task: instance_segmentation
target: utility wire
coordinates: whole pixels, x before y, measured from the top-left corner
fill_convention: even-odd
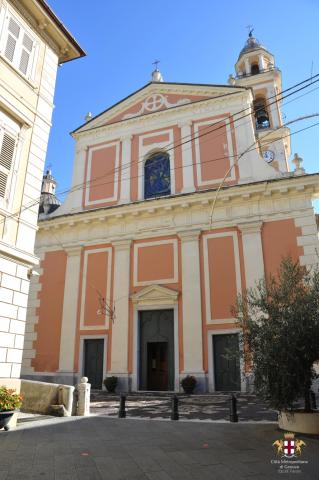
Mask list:
[[[245,150],[238,158],[230,167],[225,174],[216,191],[216,192],[212,206],[210,216],[210,225],[209,229],[213,228],[212,227],[212,220],[215,207],[217,200],[218,195],[227,177],[231,171],[234,166],[238,165],[239,161],[248,150]],[[278,130],[285,127],[286,125],[308,118],[315,116],[319,116],[319,114],[314,114],[308,116],[300,117],[294,120],[288,122],[282,126],[278,128]],[[316,123],[311,125],[307,127],[305,127],[288,135],[286,135],[281,138],[285,138],[287,136],[291,136],[319,125],[319,122]],[[272,133],[273,132],[269,132],[264,138]],[[255,141],[251,146],[255,145]]]
[[[288,134],[284,136],[279,139],[275,141],[277,141],[281,140],[283,138],[290,137],[301,132],[309,129],[319,125],[319,121],[309,126],[294,132]],[[4,222],[8,218],[13,218],[18,212],[16,213],[6,217],[0,221],[0,224]],[[241,154],[241,158],[245,153],[259,149],[259,147],[255,148],[251,148],[247,150]],[[24,211],[38,204],[39,202],[40,201],[36,201],[33,205],[29,206],[27,206],[21,211]],[[213,160],[217,160],[215,159],[209,159],[211,160],[207,160],[203,162],[197,164],[207,163]],[[138,175],[138,176],[131,177],[131,179],[140,178],[142,177],[142,175]],[[272,141],[267,143],[266,142],[265,146],[275,143]],[[188,167],[193,166],[193,162],[192,164],[188,165]],[[282,126],[277,129],[278,130],[282,128],[284,127]],[[219,190],[221,189],[221,186],[218,186]],[[229,158],[228,156],[226,157],[220,157],[223,158]],[[274,132],[273,131],[268,133],[270,134]],[[234,163],[231,167],[235,166],[235,164]],[[177,168],[183,168],[183,166],[179,167]],[[75,213],[79,213],[81,212],[77,212]],[[236,164],[238,163],[237,161]],[[265,181],[267,180],[266,178]]]
[[[184,137],[185,138],[190,137],[189,139],[176,145],[173,141],[171,144],[174,147],[166,148],[162,153],[166,153],[183,145],[199,138],[207,135],[223,128],[224,128],[225,116],[223,119],[215,122],[204,128],[209,128],[212,126],[216,126],[222,123],[222,125],[207,132],[201,133],[196,136],[191,134]],[[91,179],[74,186],[61,193],[57,193],[57,195],[63,195],[67,193],[71,193],[80,189],[84,188],[89,185],[99,181],[103,178],[107,177],[121,170],[122,171],[131,167],[131,163],[130,165],[122,167],[115,168],[106,174],[98,178]],[[304,86],[294,92],[291,92],[290,94],[283,96],[282,95],[283,92],[289,91],[298,86],[310,80],[308,79],[295,85],[269,98],[269,99],[274,98],[278,96],[282,96],[281,100],[295,94],[299,91],[309,87],[310,85]],[[237,119],[233,119],[231,123],[233,124],[238,121],[239,121],[246,117],[251,117],[252,113],[251,111],[243,116]],[[99,186],[113,183],[113,180],[105,183],[98,183],[92,186]],[[243,110],[236,112],[232,115],[233,117],[243,112],[247,111],[248,107]],[[277,98],[275,101],[270,103],[266,104],[266,108],[278,102]],[[145,160],[140,156],[136,163],[137,165]],[[262,107],[254,112],[256,113],[264,109]],[[318,82],[319,82],[318,78],[314,83],[312,80],[312,84]],[[216,135],[212,138],[216,138],[220,135]],[[315,77],[319,77],[318,73]],[[232,127],[233,130],[237,127]],[[212,98],[218,98],[217,96]],[[219,134],[222,135],[223,133]]]
[[[293,95],[299,91],[309,87],[311,85],[319,81],[318,78],[314,83],[313,79],[319,76],[317,73],[316,75],[296,84],[269,98],[272,98],[280,96],[280,100],[288,97],[289,96]],[[57,195],[62,195],[73,192],[86,187],[89,184],[99,180],[104,177],[116,172],[116,168],[113,172],[109,172],[105,175],[98,178],[83,182],[68,189],[62,192],[57,193]],[[208,129],[211,126],[215,126],[219,123],[223,122],[222,126],[209,131],[209,132],[202,133],[196,136],[191,135],[191,138],[188,140],[165,150],[167,152],[193,140],[197,140],[196,139],[220,129],[224,127],[225,118],[221,121],[217,121],[212,124],[207,126]],[[12,218],[26,210],[33,207],[40,203],[40,198],[37,200],[32,202],[16,212],[12,214],[5,217],[0,223],[0,224],[8,218]],[[289,91],[309,81],[310,79],[312,84],[305,85],[299,89],[294,92],[292,92],[286,96],[282,96],[282,93]],[[232,123],[241,120],[247,116],[251,117],[252,113],[250,112],[247,114],[237,119],[234,119]],[[233,116],[237,115],[247,110],[247,107],[241,111],[234,113]],[[114,182],[107,182],[100,184],[94,186],[99,186],[109,184]],[[275,102],[268,103],[267,107],[277,102],[278,100],[273,101]],[[225,157],[220,157],[220,159],[225,158],[231,157],[229,155]],[[220,160],[215,158],[207,161]],[[139,177],[130,177],[129,180]],[[211,97],[214,98],[219,98],[217,97]],[[179,166],[175,169],[180,168]],[[239,93],[238,91],[234,93]],[[129,167],[124,167],[129,169]],[[193,165],[188,166],[194,166]]]
[[[112,170],[105,175],[98,178],[93,179],[82,182],[80,184],[76,185],[65,191],[57,194],[58,195],[63,195],[67,193],[72,193],[80,189],[85,188],[92,183],[100,181],[101,179],[118,172],[120,169],[119,167]],[[206,135],[213,132],[224,128],[224,124],[225,118],[221,121],[218,121],[213,124],[209,125],[208,127],[215,125],[222,122],[223,124],[222,126],[196,136],[191,135],[190,139],[183,142],[165,150],[164,153],[165,153],[182,145],[190,142]],[[209,159],[208,161],[219,160],[226,158],[236,157],[237,155],[229,155],[213,159]],[[96,187],[115,183],[113,180],[111,181],[101,183],[97,183],[94,185],[92,185]],[[233,122],[234,123],[237,121],[241,120],[247,116],[251,117],[251,111],[248,114],[238,119],[234,119]],[[131,167],[131,165],[128,166],[123,168],[122,167],[122,171]],[[292,95],[297,92],[291,92],[287,97]],[[308,88],[309,85],[306,85],[301,89]],[[140,162],[141,163],[139,159],[136,163],[137,166]],[[139,178],[137,177],[132,177],[132,176],[128,179]],[[268,106],[272,105],[272,104],[276,102],[269,103]],[[236,129],[238,127],[232,127],[232,130]],[[216,138],[220,135],[216,135],[212,138]],[[175,170],[181,167],[175,167],[174,171]],[[290,90],[294,87],[290,87],[290,88],[286,90]],[[319,83],[319,79],[315,81]],[[296,99],[292,99],[289,103],[294,100]],[[201,163],[206,163],[205,161]],[[233,116],[237,114],[235,113]],[[246,124],[240,125],[242,126]],[[219,134],[222,135],[223,133]]]
[[[243,92],[239,91],[237,92],[231,92],[226,94],[220,95],[213,97],[208,97],[200,100],[196,100],[191,102],[187,104],[181,105],[173,108],[183,107],[184,106],[198,103],[213,99],[217,99],[229,96],[238,94]],[[315,83],[312,81],[319,76],[319,72],[317,75],[313,75],[302,81],[268,98],[272,98],[276,96],[280,96],[282,92],[287,92],[307,82]],[[118,121],[111,123],[111,122],[105,125],[101,125],[83,130],[79,133],[83,133],[119,123],[121,123],[123,120]],[[135,120],[144,116],[153,114],[155,112],[151,112],[147,114],[138,115],[126,120]],[[98,116],[94,118],[90,121],[93,121],[102,114],[107,112],[102,112],[101,114],[97,115]],[[236,113],[238,114],[242,113],[247,109],[244,109]],[[248,87],[239,87],[245,89]],[[72,132],[73,134],[76,130]],[[78,127],[80,128],[78,130],[82,127]]]
[[[182,138],[186,138],[190,137],[189,139],[177,144],[176,145],[174,141],[167,145],[171,145],[173,147],[165,148],[164,153],[166,153],[192,141],[207,135],[213,132],[224,128],[225,116],[223,119],[212,123],[203,128],[216,127],[219,123],[221,125],[206,132],[198,134],[197,136],[191,134]],[[268,98],[268,100],[264,103],[267,108],[274,104],[278,101],[277,97],[281,97],[280,101],[310,86],[310,84],[302,87],[294,92],[284,96],[282,94],[291,90],[311,80],[311,84],[319,82],[318,78],[314,83],[313,78],[319,77],[319,74],[316,75],[294,85]],[[106,174],[98,178],[92,179],[74,186],[67,190],[61,193],[57,193],[57,195],[62,195],[77,190],[79,186],[82,187],[98,181],[102,178],[106,177],[112,174],[117,173],[121,168],[121,172],[122,171],[131,167],[129,165],[125,167],[119,167],[115,168]],[[251,117],[252,113],[251,111],[240,118],[233,119],[231,123],[233,124],[241,120],[246,117]],[[233,117],[247,111],[249,107],[247,107],[240,111],[234,113],[232,116]],[[141,155],[137,161],[137,165],[145,160]],[[263,110],[263,107],[260,108],[255,110],[255,114],[256,113]],[[271,98],[276,98],[273,102],[268,103]],[[211,97],[211,99],[217,99],[221,97]],[[214,138],[218,138],[217,134]],[[95,186],[101,185],[100,183]]]

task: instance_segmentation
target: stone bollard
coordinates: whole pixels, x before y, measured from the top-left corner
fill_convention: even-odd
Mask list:
[[[175,395],[172,397],[171,412],[171,420],[179,420],[178,403],[179,402],[178,399],[177,395]]]
[[[123,394],[121,394],[120,399],[120,405],[118,413],[118,418],[126,418],[126,411],[125,406],[126,396]]]
[[[230,422],[238,422],[237,405],[237,399],[233,393],[230,398]]]
[[[77,416],[89,416],[90,414],[90,396],[91,384],[88,383],[88,378],[86,377],[82,377],[79,384],[77,386],[78,395]]]

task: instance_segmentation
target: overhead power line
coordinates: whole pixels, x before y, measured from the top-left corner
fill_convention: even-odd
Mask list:
[[[300,91],[319,81],[319,78],[315,81],[313,79],[319,77],[319,74],[306,79],[288,88],[277,94],[273,95],[270,99],[280,97],[273,102],[267,104],[268,107],[280,100],[280,101],[290,96],[295,94]],[[166,152],[179,147],[184,144],[188,143],[196,139],[214,132],[224,127],[224,118],[223,120],[215,122],[207,126],[207,128],[212,127],[210,126],[216,127],[219,123],[223,122],[223,125],[198,135],[197,136],[191,135],[191,138],[187,140],[176,145],[172,143],[173,147],[168,148],[164,151]],[[106,177],[116,172],[120,168],[112,170],[107,174],[98,178],[83,182],[68,189],[62,192],[57,193],[57,195],[63,195],[67,193],[72,193],[80,189],[84,188],[91,183],[99,181],[104,177]],[[24,206],[14,213],[9,215],[2,220],[0,224],[8,218],[13,218],[24,211],[33,207],[40,203],[40,199],[38,199]],[[232,123],[239,121],[248,116],[251,117],[252,113],[250,112],[245,115],[237,119],[234,119]],[[286,92],[290,91],[301,85],[304,85],[304,86],[289,94],[284,96],[282,94]],[[238,115],[248,110],[246,108],[242,110],[233,114],[232,116]],[[217,158],[207,160],[211,161],[218,160],[224,158],[230,158],[229,154],[228,156]],[[114,182],[106,182],[104,183],[100,183],[94,186],[108,185]],[[310,81],[311,83],[307,85],[303,84]],[[138,177],[131,177],[128,179],[138,178]],[[139,159],[137,163],[141,162]],[[174,169],[180,168],[179,166]],[[219,98],[217,97],[211,97],[214,98]],[[183,138],[190,137],[187,136]],[[122,167],[122,172],[124,169]],[[231,127],[234,129],[235,127]]]
[[[122,171],[131,167],[131,165],[122,167],[123,168],[118,167],[111,170],[106,174],[98,178],[87,180],[70,188],[63,192],[57,193],[57,195],[63,195],[67,193],[71,193],[90,185],[91,184],[96,184],[93,186],[100,186],[110,184],[114,181],[110,181],[102,183],[97,183],[103,178],[108,177],[113,174],[121,170]],[[201,133],[197,135],[189,135],[183,138],[191,137],[189,139],[177,144],[171,143],[173,146],[164,150],[164,153],[166,153],[192,141],[207,135],[216,131],[220,130],[224,127],[225,117],[223,119],[215,122],[204,128],[217,127],[212,129],[207,132]],[[294,86],[290,87],[282,92],[269,98],[277,97],[279,94],[281,97],[283,92],[290,91],[297,86],[303,84],[311,79],[307,79],[306,81],[300,82]],[[233,124],[241,120],[246,117],[251,117],[251,111],[245,115],[232,121]],[[306,85],[296,91],[297,92],[292,92],[288,95],[282,97],[283,99],[296,93],[299,91],[309,87],[309,85]],[[136,163],[137,165],[145,160],[140,156]],[[247,107],[246,109],[240,111],[233,114],[232,116],[234,116],[246,111],[247,111]],[[268,103],[267,107],[271,106],[277,102],[277,100],[273,101],[275,102]],[[229,156],[217,158],[214,160],[218,160],[224,158],[228,158]],[[319,82],[319,78],[313,83]],[[220,135],[216,135],[212,138],[216,138]],[[221,125],[218,128],[218,124],[223,124]],[[238,127],[233,127],[231,128],[235,129]],[[315,76],[318,77],[319,73]],[[131,180],[134,177],[130,177]],[[262,109],[257,109],[258,111]],[[223,133],[219,134],[222,135]],[[212,161],[213,159],[209,160]]]
[[[302,132],[319,125],[319,121],[309,126],[294,132],[288,134],[282,137],[283,138],[290,137],[294,135]],[[22,211],[24,211],[35,206],[39,204],[39,200],[30,205],[25,207],[24,207]],[[10,215],[1,220],[0,223],[4,223],[7,218],[12,218],[18,214],[20,212],[16,212],[16,213]],[[249,148],[251,149],[245,151],[244,154],[258,149],[258,147],[256,148]],[[138,178],[141,178],[141,174],[133,177],[129,177],[132,179]],[[209,163],[207,162],[212,161],[212,159],[209,159],[204,162],[198,163],[200,164],[205,163]],[[217,190],[219,191],[221,188],[222,184],[224,180],[220,183],[220,184]],[[275,142],[272,141],[265,144],[265,146],[266,146]],[[189,167],[193,167],[193,163],[189,165],[187,166]],[[280,127],[276,130],[278,130],[284,127]],[[220,157],[223,158],[229,158],[228,156],[226,157]],[[179,168],[183,168],[182,165],[181,167],[177,167]],[[107,182],[105,184],[109,183],[111,182]],[[232,165],[232,167],[234,166],[236,165]],[[243,155],[242,153],[241,158]],[[267,181],[267,179],[264,180]],[[272,133],[274,132],[269,132]],[[76,212],[79,213],[81,212]]]
[[[197,135],[188,135],[184,137],[189,139],[177,144],[173,141],[169,144],[173,147],[165,148],[164,153],[166,153],[192,141],[224,128],[225,116],[223,119],[212,123],[203,128],[216,127]],[[267,99],[277,98],[272,102],[265,103],[267,108],[278,101],[277,97],[281,97],[280,100],[284,99],[310,86],[310,84],[302,87],[295,91],[288,94],[289,95],[282,96],[283,93],[291,90],[311,80],[311,84],[319,82],[319,74],[317,74],[311,78],[311,77],[288,88],[279,93],[272,96]],[[130,165],[123,167],[116,167],[106,174],[98,178],[87,180],[78,184],[63,192],[57,193],[57,195],[63,195],[66,193],[72,192],[99,181],[103,178],[107,177],[113,174],[130,168]],[[238,118],[232,120],[233,124],[247,117],[251,118],[252,113],[250,112]],[[247,111],[247,107],[239,112],[235,112],[232,116],[233,117]],[[141,155],[137,161],[137,165],[145,160]],[[107,183],[98,183],[94,186],[106,185]],[[262,110],[262,108],[255,110],[255,113]],[[313,78],[317,78],[317,80],[313,82]],[[215,99],[219,97],[213,97],[210,99]],[[218,137],[217,134],[214,139]],[[234,130],[237,127],[233,127]],[[114,182],[107,182],[112,183]]]

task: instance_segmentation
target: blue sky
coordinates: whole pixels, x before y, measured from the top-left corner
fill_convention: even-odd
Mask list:
[[[318,27],[319,7],[317,0],[269,0],[265,2],[229,0],[225,3],[208,0],[163,0],[156,2],[141,0],[48,0],[50,5],[87,53],[87,57],[67,63],[59,68],[55,96],[55,106],[47,156],[47,165],[51,165],[58,184],[58,193],[70,187],[74,154],[74,141],[68,133],[83,123],[85,114],[90,111],[95,115],[149,82],[154,59],[161,59],[160,67],[164,80],[172,82],[213,83],[227,84],[228,75],[234,72],[234,65],[247,37],[247,25],[252,24],[255,29],[254,34],[265,47],[275,55],[276,64],[282,71],[284,89],[314,74],[319,73],[319,31]],[[292,153],[297,152],[305,160],[303,165],[308,173],[319,171],[319,125],[292,137]],[[282,106],[286,121],[306,114],[319,113],[319,82],[301,93],[312,92]],[[293,131],[319,121],[319,117],[293,125]],[[315,207],[319,212],[319,200]]]

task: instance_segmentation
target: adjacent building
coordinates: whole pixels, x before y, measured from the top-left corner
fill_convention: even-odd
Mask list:
[[[44,0],[0,0],[0,385],[7,385],[19,388],[19,380],[21,367],[29,283],[35,266],[39,263],[34,248],[43,171],[51,122],[57,68],[59,64],[81,57],[85,54],[76,41],[52,11]]]
[[[308,267],[317,262],[318,237],[311,199],[319,193],[318,174],[307,175],[301,166],[301,158],[295,155],[295,171],[289,171],[290,141],[289,130],[283,126],[281,114],[281,73],[275,65],[275,58],[250,34],[236,64],[236,77],[230,76],[228,85],[171,83],[164,81],[158,69],[153,72],[151,81],[139,90],[85,123],[73,132],[76,148],[72,186],[66,202],[52,213],[41,215],[35,250],[41,259],[39,276],[32,279],[23,362],[23,377],[72,384],[85,373],[94,388],[101,388],[105,375],[118,375],[121,390],[180,390],[180,378],[188,374],[197,376],[200,391],[247,390],[250,380],[246,366],[233,356],[225,355],[229,349],[238,352],[240,331],[231,312],[237,295],[263,277],[276,271],[283,255],[290,255]]]

